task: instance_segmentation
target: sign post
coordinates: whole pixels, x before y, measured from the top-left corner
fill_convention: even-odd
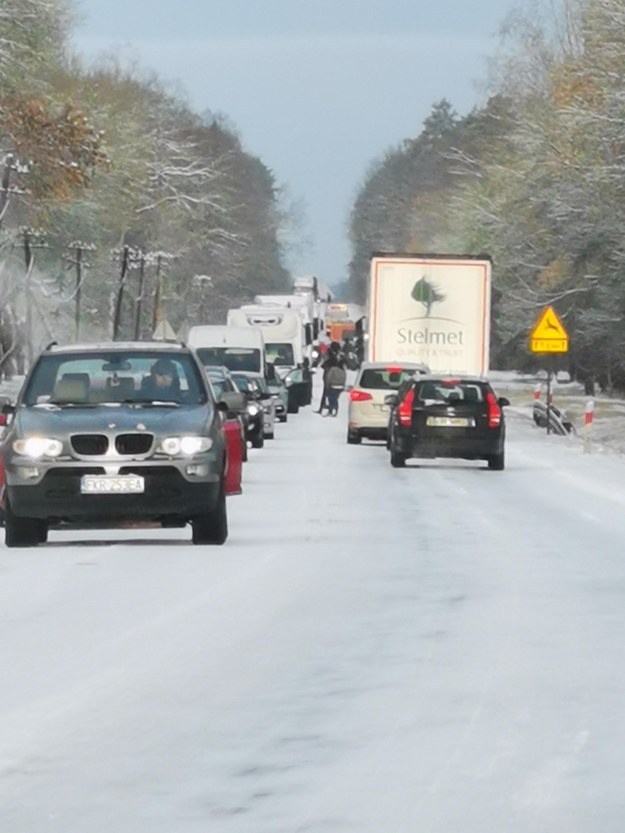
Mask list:
[[[547,393],[547,434],[550,434],[551,410],[551,380],[554,367],[553,359],[555,354],[568,352],[569,337],[567,332],[554,309],[550,306],[544,309],[535,324],[530,336],[530,350],[535,353],[547,354],[551,357],[548,370]]]

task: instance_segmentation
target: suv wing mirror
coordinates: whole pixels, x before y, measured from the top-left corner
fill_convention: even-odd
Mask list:
[[[244,394],[231,391],[227,391],[222,394],[221,401],[223,403],[227,406],[227,411],[240,412],[245,411],[246,405],[246,398]]]

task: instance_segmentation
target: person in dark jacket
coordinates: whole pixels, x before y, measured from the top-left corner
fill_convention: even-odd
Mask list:
[[[160,358],[151,367],[150,374],[142,380],[141,389],[141,395],[146,398],[163,401],[180,401],[180,385],[179,378],[174,364],[170,359]]]
[[[319,409],[314,412],[323,415],[324,408],[330,411],[328,401],[328,390],[326,382],[328,370],[332,367],[337,365],[340,357],[340,346],[338,342],[332,341],[328,347],[325,358],[321,364],[323,372],[323,391]]]
[[[346,378],[344,361],[340,351],[340,346],[338,342],[332,342],[328,351],[328,356],[322,365],[324,373],[324,390],[319,412],[322,413],[323,408],[326,407],[328,411],[327,416],[336,416],[338,412],[338,401],[341,391],[344,390]]]

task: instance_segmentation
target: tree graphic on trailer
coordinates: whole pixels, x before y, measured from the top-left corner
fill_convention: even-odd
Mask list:
[[[426,312],[424,317],[429,317],[434,304],[444,301],[446,296],[441,293],[436,285],[430,282],[424,277],[414,285],[411,296],[415,301],[424,305]]]

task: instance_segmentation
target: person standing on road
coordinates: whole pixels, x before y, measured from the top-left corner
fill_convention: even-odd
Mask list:
[[[326,357],[321,365],[323,372],[323,392],[319,408],[315,413],[322,415],[324,409],[330,410],[328,400],[328,393],[327,376],[330,369],[338,364],[340,353],[340,346],[338,342],[331,342],[327,350]]]
[[[327,377],[327,392],[329,415],[336,417],[338,413],[338,408],[340,393],[345,389],[346,379],[346,373],[343,362],[339,359],[339,363],[329,369]]]

